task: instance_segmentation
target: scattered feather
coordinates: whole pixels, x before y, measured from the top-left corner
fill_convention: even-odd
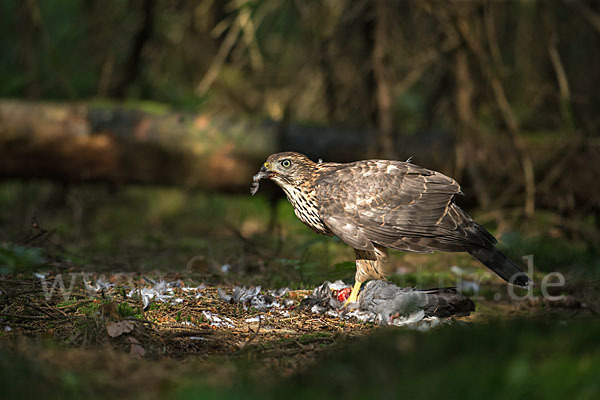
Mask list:
[[[259,188],[259,181],[254,181],[252,184],[251,189],[250,187],[250,192],[252,196],[256,194]]]

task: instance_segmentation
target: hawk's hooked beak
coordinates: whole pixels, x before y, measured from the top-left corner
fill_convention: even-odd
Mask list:
[[[253,177],[253,182],[257,182],[262,179],[267,179],[272,177],[275,173],[271,170],[271,166],[269,162],[265,162],[261,167],[260,171],[255,175]]]
[[[260,171],[255,175],[253,177],[253,184],[251,188],[251,194],[253,195],[257,192],[259,185],[259,181],[262,179],[268,179],[274,176],[275,172],[271,170],[271,166],[269,162],[265,162],[261,167]]]

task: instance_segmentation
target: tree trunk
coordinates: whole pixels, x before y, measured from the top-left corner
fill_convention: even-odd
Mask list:
[[[473,109],[473,97],[475,89],[473,83],[474,79],[470,71],[467,52],[464,48],[460,48],[454,53],[455,63],[454,67],[455,91],[455,104],[457,121],[456,137],[457,135],[456,154],[456,170],[455,179],[461,180],[465,167],[472,182],[472,186],[480,204],[483,208],[487,208],[490,204],[490,200],[485,181],[481,176],[480,172],[476,165],[481,164],[476,154],[479,140],[481,133],[478,129],[476,120]]]
[[[124,67],[124,74],[118,83],[114,88],[111,95],[120,99],[124,98],[128,88],[136,79],[140,70],[142,54],[144,47],[149,40],[154,30],[154,19],[156,0],[143,0],[140,25],[133,41],[130,52]]]
[[[389,64],[389,55],[388,34],[389,36],[388,15],[390,9],[388,4],[388,0],[373,0],[375,13],[373,53],[372,52],[373,71],[376,84],[377,121],[378,133],[378,153],[387,158],[395,158],[394,122],[393,115],[393,101],[391,75]]]

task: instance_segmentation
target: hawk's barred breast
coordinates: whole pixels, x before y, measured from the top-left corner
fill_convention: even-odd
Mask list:
[[[287,198],[293,207],[296,216],[306,225],[316,232],[322,234],[330,236],[332,235],[331,231],[325,226],[319,215],[318,204],[313,190],[307,190],[307,188],[284,185],[286,186],[282,186]]]

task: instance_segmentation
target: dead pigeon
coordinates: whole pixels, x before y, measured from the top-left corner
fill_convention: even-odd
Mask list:
[[[371,280],[364,286],[359,296],[359,301],[347,310],[344,306],[345,294],[349,286],[340,281],[334,283],[326,282],[314,290],[312,294],[302,300],[300,307],[321,314],[327,312],[336,312],[340,315],[350,315],[364,321],[373,322],[377,321],[381,324],[406,325],[415,324],[428,317],[440,318],[469,315],[475,308],[472,301],[458,292],[455,288],[447,288],[423,290],[399,287],[389,281],[377,280]]]

